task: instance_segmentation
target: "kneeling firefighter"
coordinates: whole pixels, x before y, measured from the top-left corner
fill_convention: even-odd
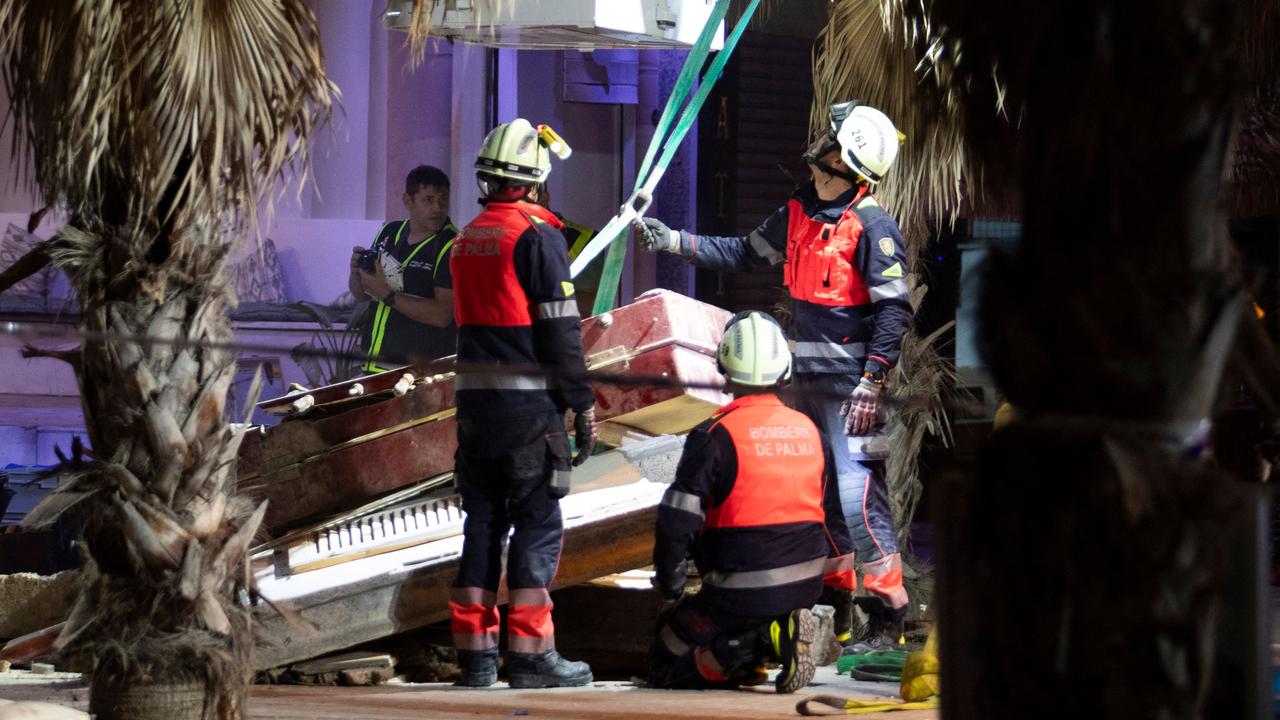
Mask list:
[[[556,653],[549,588],[557,569],[564,530],[559,499],[569,492],[571,462],[564,415],[571,409],[578,453],[571,464],[583,463],[595,446],[594,393],[587,381],[579,318],[560,221],[548,209],[528,201],[531,190],[549,175],[552,147],[568,154],[567,146],[545,126],[536,129],[522,118],[495,128],[486,138],[475,163],[484,209],[456,238],[451,257],[460,370],[456,380],[458,440],[455,475],[466,513],[463,550],[451,595],[452,630],[462,672],[461,685],[484,686],[495,683],[500,617],[495,598],[503,572],[503,551],[513,527],[506,565],[509,596],[507,669],[511,687],[528,688],[586,685],[593,680],[587,663],[567,661]],[[536,366],[547,369],[547,377],[501,373],[502,366]]]
[[[913,320],[906,274],[908,259],[897,223],[879,204],[873,192],[897,157],[901,136],[884,113],[854,101],[831,106],[829,128],[814,141],[804,156],[813,178],[746,237],[717,237],[672,230],[658,220],[646,217],[636,225],[644,248],[678,254],[700,267],[724,271],[746,271],[785,262],[784,281],[792,298],[792,321],[797,385],[809,389],[796,404],[822,431],[833,450],[842,508],[853,542],[846,552],[856,552],[867,598],[858,598],[871,619],[860,638],[851,636],[854,578],[852,556],[827,573],[827,601],[836,607],[836,630],[848,653],[857,654],[895,644],[900,637],[908,603],[885,481],[886,440],[883,436],[882,391],[888,372],[898,361],[903,336]]]
[[[791,357],[781,328],[770,316],[754,311],[737,315],[727,327],[718,348],[718,365],[736,399],[690,433],[674,479],[659,507],[654,555],[655,585],[670,604],[661,619],[651,655],[650,682],[655,687],[727,687],[759,681],[757,666],[768,659],[782,663],[774,684],[779,692],[796,692],[812,679],[815,669],[808,647],[815,639],[815,621],[809,609],[820,597],[826,563],[839,552],[823,527],[827,513],[840,514],[829,450],[815,424],[806,416],[783,405],[774,390],[791,376]],[[703,581],[697,595],[684,596],[687,555],[692,556]]]

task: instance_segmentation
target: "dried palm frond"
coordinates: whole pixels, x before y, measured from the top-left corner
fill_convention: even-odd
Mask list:
[[[408,31],[411,63],[415,66],[421,62],[429,39],[433,21],[433,13],[437,7],[449,0],[413,0],[412,14]],[[493,21],[504,14],[510,16],[514,11],[515,0],[475,0],[470,3],[476,28],[487,25],[492,32]],[[389,0],[388,6],[395,1]]]
[[[1280,93],[1275,88],[1255,93],[1248,101],[1243,111],[1234,149],[1234,159],[1231,165],[1227,194],[1232,215],[1236,217],[1253,217],[1280,213]]]
[[[904,0],[839,0],[834,4],[829,21],[814,46],[813,61],[814,98],[810,124],[815,134],[827,127],[830,104],[854,98],[883,110],[906,136],[893,170],[878,187],[879,199],[908,227],[927,218],[937,221],[954,219],[964,198],[963,192],[976,190],[975,176],[980,171],[965,142],[964,95],[951,70],[950,56],[959,50],[951,46],[928,21],[903,14]]]
[[[1247,13],[1250,19],[1245,28],[1242,52],[1247,72],[1247,81],[1250,87],[1262,89],[1266,94],[1274,96],[1280,89],[1277,78],[1277,67],[1280,63],[1280,5],[1272,0],[1241,0],[1248,4]]]
[[[954,364],[943,356],[939,347],[940,340],[955,326],[953,321],[923,337],[910,332],[904,339],[899,362],[894,371],[891,385],[894,398],[901,401],[896,411],[890,413],[885,432],[889,439],[890,451],[886,469],[886,481],[891,510],[897,523],[899,547],[906,548],[911,525],[923,488],[920,476],[919,457],[926,437],[938,438],[945,446],[951,444],[952,436],[947,408],[960,396]],[[911,398],[929,398],[926,404],[905,402]],[[916,291],[923,296],[924,287]]]
[[[311,11],[302,0],[182,0],[93,3],[57,0],[35,3],[8,0],[0,6],[0,52],[3,56],[2,72],[16,126],[15,143],[33,159],[34,179],[46,200],[63,206],[82,229],[134,226],[144,238],[156,239],[167,225],[193,225],[205,231],[180,236],[186,243],[216,242],[227,222],[256,225],[258,205],[295,158],[305,160],[308,139],[330,110],[335,89],[324,75],[317,28]],[[188,248],[170,247],[167,252],[181,254]]]
[[[1250,92],[1240,114],[1239,130],[1236,139],[1227,195],[1233,216],[1238,218],[1280,213],[1280,79],[1275,71],[1280,64],[1280,4],[1263,0],[1250,0],[1252,20],[1242,49]]]

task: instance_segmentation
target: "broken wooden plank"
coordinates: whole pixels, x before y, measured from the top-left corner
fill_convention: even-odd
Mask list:
[[[334,656],[320,658],[295,664],[290,667],[293,671],[304,674],[335,673],[343,670],[364,669],[391,669],[394,665],[394,658],[389,654],[366,651],[357,651]]]
[[[47,657],[53,654],[53,647],[66,623],[59,623],[50,627],[35,631],[9,641],[0,651],[0,660],[16,663],[28,662],[36,658]]]

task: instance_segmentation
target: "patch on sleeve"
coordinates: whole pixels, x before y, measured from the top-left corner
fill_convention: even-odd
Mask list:
[[[902,278],[904,275],[903,269],[900,263],[895,263],[880,274],[884,277],[893,278]]]
[[[878,240],[878,244],[880,249],[884,255],[892,257],[894,254],[894,243],[891,237],[883,237]]]
[[[573,296],[575,292],[575,288],[573,283],[566,281],[562,281],[561,284],[563,293],[566,298]]]

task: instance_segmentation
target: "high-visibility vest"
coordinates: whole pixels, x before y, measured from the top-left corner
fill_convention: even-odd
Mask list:
[[[866,195],[867,189],[864,185],[835,223],[825,223],[812,219],[806,214],[800,201],[794,198],[788,202],[788,234],[784,282],[793,298],[820,305],[842,307],[870,304],[870,293],[854,264],[854,256],[864,226],[854,210]]]
[[[722,529],[810,522],[821,525],[825,518],[823,507],[823,481],[825,466],[820,433],[809,417],[783,405],[774,394],[742,397],[727,406],[715,424],[725,429],[733,441],[737,455],[737,474],[731,491],[722,504],[706,509],[706,527]]]
[[[373,315],[370,320],[365,345],[369,359],[361,366],[361,371],[370,373],[383,372],[390,369],[379,365],[375,359],[382,352],[387,326],[393,310],[379,299],[374,301],[372,308]],[[447,256],[452,247],[453,237],[459,231],[451,222],[447,222],[440,230],[418,243],[404,259],[398,262],[402,270],[426,247],[443,232],[448,238],[437,251],[432,273],[433,281],[439,272],[440,264],[447,261]],[[371,249],[381,252],[390,253],[399,247],[402,235],[410,225],[410,221],[406,219],[401,221],[390,243],[386,242],[391,224],[384,225]]]
[[[517,276],[513,256],[516,243],[522,234],[537,222],[547,223],[559,230],[562,224],[551,212],[540,206],[526,202],[504,203],[491,202],[486,205],[484,211],[467,225],[455,240],[450,260],[454,283],[454,299],[455,319],[458,326],[477,325],[503,327],[526,327],[532,325],[533,314],[529,300]]]

